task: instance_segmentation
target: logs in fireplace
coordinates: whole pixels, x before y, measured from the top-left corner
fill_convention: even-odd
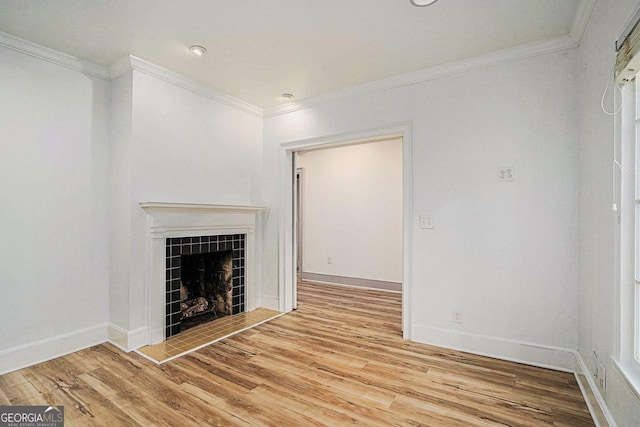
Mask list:
[[[196,319],[196,317],[206,314],[214,318],[232,314],[232,276],[233,260],[232,251],[222,251],[188,255],[182,255],[181,266],[181,321],[183,330],[206,319]]]

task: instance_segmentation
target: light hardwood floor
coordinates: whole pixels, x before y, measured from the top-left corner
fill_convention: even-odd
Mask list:
[[[341,426],[354,424],[374,426],[594,426],[573,375],[409,342],[401,339],[401,303],[399,294],[322,285],[300,283],[298,310],[159,366],[134,353],[126,354],[107,343],[0,377],[0,405],[47,404],[65,405],[66,426],[195,425],[248,426]]]

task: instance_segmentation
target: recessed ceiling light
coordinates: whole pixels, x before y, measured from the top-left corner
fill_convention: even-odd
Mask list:
[[[290,93],[284,93],[280,96],[282,97],[280,98],[287,99],[289,100],[294,98],[294,95]]]
[[[189,50],[194,54],[198,56],[202,56],[208,51],[202,46],[197,45],[193,45],[189,47]]]
[[[418,7],[422,7],[430,5],[436,2],[438,0],[410,0],[413,5]]]

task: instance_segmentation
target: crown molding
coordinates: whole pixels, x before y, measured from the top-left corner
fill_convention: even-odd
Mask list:
[[[107,68],[52,49],[48,48],[18,37],[0,31],[0,46],[37,58],[81,72],[102,79],[109,80],[109,75]]]
[[[150,75],[159,79],[208,98],[261,118],[263,117],[263,110],[258,107],[234,97],[223,93],[172,71],[135,56],[129,55],[114,63],[109,69],[110,78],[114,79],[131,70],[135,70]]]
[[[326,103],[415,84],[431,80],[498,65],[531,57],[577,47],[582,38],[598,0],[583,0],[578,7],[569,35],[494,52],[476,57],[427,68],[413,72],[378,80],[325,93],[298,101],[264,109],[221,92],[167,69],[132,55],[124,57],[107,68],[54,50],[0,31],[0,45],[13,50],[106,80],[114,79],[131,70],[142,72],[203,96],[261,118],[268,118],[309,108]]]
[[[574,40],[577,47],[581,41],[594,9],[597,2],[597,0],[582,0],[579,5],[570,31],[570,35]]]
[[[115,63],[108,68],[37,44],[0,31],[0,46],[40,59],[102,79],[107,80],[115,79],[129,70],[137,70],[214,100],[261,118],[263,117],[263,109],[210,88],[171,71],[134,56],[125,57]]]
[[[109,78],[112,80],[116,79],[128,72],[134,69],[132,63],[131,56],[127,55],[122,57],[108,67]]]
[[[329,92],[302,100],[264,109],[264,118],[268,118],[310,108],[326,103],[412,85],[432,80],[507,63],[528,58],[565,50],[577,47],[577,42],[572,36],[568,35],[552,39],[532,43],[494,52],[476,57],[439,65],[408,73]]]

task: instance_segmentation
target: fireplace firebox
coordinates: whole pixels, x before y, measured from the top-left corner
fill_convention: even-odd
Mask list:
[[[245,312],[245,234],[225,235],[166,238],[166,339],[186,329],[221,317]]]

